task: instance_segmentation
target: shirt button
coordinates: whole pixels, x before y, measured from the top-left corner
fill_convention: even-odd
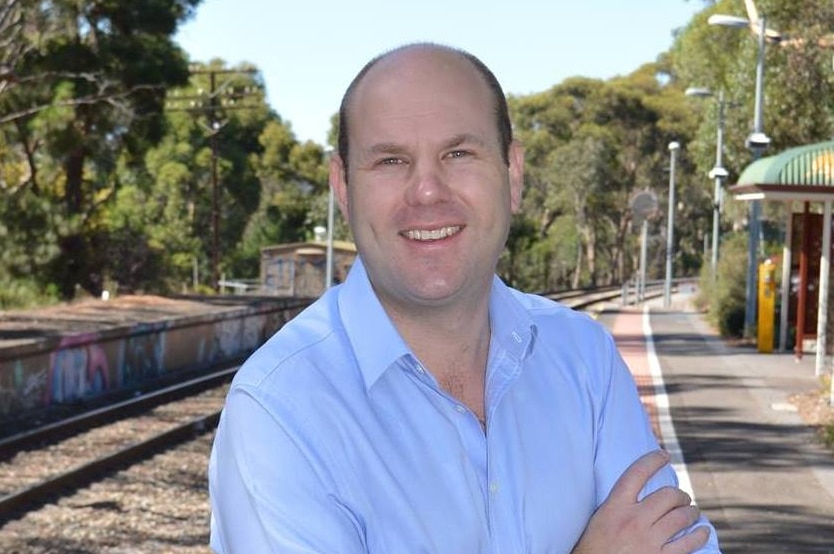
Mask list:
[[[456,410],[460,413],[464,413],[466,412],[466,408],[464,406],[460,405],[456,405]]]
[[[416,367],[416,372],[421,375],[425,373],[425,371],[423,367],[419,365],[417,366]]]
[[[492,482],[491,484],[490,482],[489,489],[490,493],[494,495],[495,494],[498,492],[498,487],[499,489],[497,482]]]

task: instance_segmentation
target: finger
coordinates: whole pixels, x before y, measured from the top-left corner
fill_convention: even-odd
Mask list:
[[[709,539],[710,533],[708,527],[698,527],[690,533],[664,545],[660,551],[664,554],[690,554],[696,551],[705,545]]]
[[[641,500],[640,503],[644,506],[650,517],[651,521],[655,522],[659,520],[668,513],[680,507],[688,507],[691,503],[691,497],[686,492],[674,487],[667,486],[654,491]]]
[[[697,522],[700,516],[700,511],[698,507],[694,506],[685,506],[671,510],[665,514],[654,524],[653,529],[655,536],[660,538],[663,543],[668,542],[685,530],[689,528]]]
[[[656,450],[643,455],[632,463],[619,478],[615,484],[609,496],[609,500],[631,503],[637,502],[638,495],[648,482],[650,478],[669,462],[669,453],[663,450]]]

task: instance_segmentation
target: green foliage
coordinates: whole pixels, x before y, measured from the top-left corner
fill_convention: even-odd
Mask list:
[[[34,307],[46,306],[58,303],[57,289],[53,286],[44,288],[36,281],[30,278],[11,278],[0,274],[0,310],[24,309]]]
[[[525,269],[533,267],[541,267],[541,264],[529,264],[530,249],[536,244],[536,227],[534,222],[520,213],[512,219],[506,247],[499,261],[499,272],[507,283],[511,286],[522,289],[528,287],[529,276],[525,275]]]
[[[0,197],[0,273],[13,278],[17,277],[24,278],[41,274],[48,263],[57,256],[59,251],[58,235],[49,228],[56,223],[53,218],[54,206],[49,199],[39,197],[29,188],[20,188],[13,192],[8,191]]]
[[[834,449],[834,422],[830,422],[822,425],[821,433],[823,444],[830,449]]]
[[[792,3],[775,0],[757,0],[758,13],[767,14],[767,26],[803,43],[786,41],[781,45],[770,43],[765,47],[764,112],[764,130],[772,140],[769,152],[774,153],[789,147],[828,139],[834,132],[834,74],[831,70],[831,50],[816,46],[816,41],[834,28],[834,4],[828,0],[810,0]],[[672,52],[673,69],[686,86],[706,87],[716,92],[723,91],[732,106],[727,110],[724,166],[730,171],[730,184],[751,160],[751,154],[745,145],[745,138],[751,132],[755,97],[755,74],[758,46],[755,36],[749,30],[707,25],[707,18],[713,13],[744,15],[742,2],[723,0],[694,17],[675,42]],[[705,175],[714,164],[717,110],[714,104],[697,108],[704,114],[697,136],[694,161],[700,174]],[[742,209],[732,214],[739,219],[744,216]],[[693,104],[704,103],[692,98]]]
[[[17,78],[0,97],[0,110],[8,143],[15,145],[27,169],[16,186],[50,205],[49,216],[30,222],[30,233],[48,238],[46,244],[54,247],[47,256],[37,255],[40,271],[34,274],[43,283],[55,282],[62,297],[71,298],[78,285],[97,296],[100,292],[106,268],[109,237],[102,224],[119,184],[114,175],[120,162],[136,168],[148,147],[161,139],[165,132],[163,108],[166,87],[187,82],[188,74],[187,60],[172,39],[178,23],[188,17],[200,0],[118,0],[81,3],[67,0],[18,3],[18,16],[26,23],[25,32],[12,35],[13,47],[3,51],[3,62]],[[13,242],[26,232],[12,228]]]
[[[668,163],[667,143],[674,139],[685,143],[697,124],[675,82],[662,84],[656,75],[664,69],[656,64],[648,64],[631,75],[609,81],[573,78],[542,93],[508,99],[516,131],[527,152],[527,173],[523,212],[538,227],[540,257],[535,263],[545,263],[549,269],[529,274],[549,278],[556,267],[560,275],[569,274],[572,287],[621,282],[635,274],[639,238],[633,230],[630,200],[639,191],[654,190],[662,206],[666,193],[664,171]],[[688,161],[683,157],[679,162],[683,169],[676,185],[682,201],[682,218],[676,235],[677,247],[681,255],[676,259],[677,274],[690,273],[700,265],[699,244],[693,237],[699,233],[700,214],[708,209],[708,198],[703,194],[702,185],[687,178]],[[570,230],[569,249],[560,248],[565,234],[551,235],[550,230],[559,223]],[[551,284],[540,281],[527,284],[534,290],[548,289]]]
[[[180,107],[179,101],[200,98],[199,90],[238,91],[256,91],[262,88],[249,66],[227,68],[221,60],[213,60],[210,64],[197,67],[190,86],[171,93],[172,108],[168,115],[169,130],[164,140],[145,157],[147,174],[140,182],[152,207],[145,216],[146,237],[154,250],[165,253],[161,264],[143,265],[148,285],[169,290],[198,285],[192,282],[196,273],[199,281],[208,282],[211,275],[215,228],[213,216],[215,191],[217,195],[218,225],[216,229],[220,256],[219,272],[230,278],[256,278],[259,274],[260,248],[278,243],[311,239],[313,226],[312,215],[327,192],[327,175],[323,148],[313,143],[299,143],[288,124],[266,107],[262,94],[245,92],[234,110]]]
[[[706,264],[701,273],[697,304],[700,308],[708,310],[708,316],[711,322],[723,337],[742,337],[744,330],[746,290],[747,254],[747,236],[743,233],[734,233],[723,237],[715,282],[713,282],[711,269]]]
[[[210,281],[216,230],[220,272],[231,278],[257,278],[261,247],[312,239],[315,227],[326,225],[328,208],[326,147],[297,141],[290,124],[266,105],[258,70],[247,64],[229,68],[221,59],[190,65],[172,39],[178,24],[190,15],[200,0],[116,0],[83,2],[52,0],[15,4],[26,22],[25,32],[10,30],[1,59],[21,80],[0,83],[0,278],[17,303],[72,296],[79,285],[96,295],[107,282],[124,291],[214,290]],[[526,149],[525,189],[520,212],[514,219],[498,271],[513,285],[532,292],[617,283],[631,278],[638,270],[639,232],[629,205],[636,193],[649,190],[657,196],[659,213],[649,221],[648,279],[659,279],[664,272],[669,177],[669,141],[678,140],[675,192],[674,275],[702,275],[702,302],[724,335],[740,335],[743,322],[746,251],[745,232],[724,236],[717,280],[703,266],[703,244],[712,222],[713,182],[705,176],[714,165],[718,103],[683,96],[688,85],[724,91],[732,106],[726,110],[724,162],[733,183],[752,158],[743,141],[751,129],[757,45],[750,32],[707,25],[710,13],[744,14],[740,1],[711,2],[678,34],[672,49],[628,75],[607,80],[574,77],[541,92],[508,98],[515,133]],[[768,14],[768,25],[804,42],[803,48],[768,45],[765,81],[765,130],[773,140],[771,152],[834,135],[834,74],[830,69],[830,52],[814,45],[834,27],[834,4],[827,0],[794,3],[759,0],[759,11]],[[724,227],[744,229],[749,204],[726,198],[723,214]],[[782,203],[764,203],[766,241],[778,240],[773,231],[784,218]],[[350,232],[337,211],[333,236],[349,240]],[[327,144],[334,147],[338,121],[334,114]],[[235,109],[226,109],[224,100],[235,100]]]

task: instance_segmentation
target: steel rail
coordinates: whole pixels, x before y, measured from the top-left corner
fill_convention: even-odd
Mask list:
[[[33,447],[55,439],[138,414],[158,405],[174,401],[217,385],[229,379],[238,369],[240,365],[234,365],[176,384],[93,410],[81,413],[75,416],[0,439],[0,450],[5,456],[15,451]]]
[[[145,460],[157,453],[186,441],[195,435],[216,427],[221,413],[217,411],[177,426],[143,441],[138,442],[89,462],[81,464],[65,472],[0,498],[0,525],[23,515],[27,511],[41,506],[52,499],[83,487],[115,472]]]
[[[122,469],[145,460],[157,453],[186,441],[197,434],[217,427],[221,411],[215,411],[109,454],[82,464],[35,484],[0,498],[0,525],[71,491],[77,490]],[[125,401],[37,429],[7,438],[0,441],[0,449],[16,449],[79,429],[92,427],[100,422],[112,422],[115,415],[124,419],[126,412],[134,413],[146,410],[151,406],[173,401],[218,383],[232,375],[239,367],[235,366],[156,391],[137,398]],[[603,287],[601,288],[558,292],[547,295],[576,310],[587,311],[591,306],[621,298],[623,293],[620,287]],[[652,285],[647,290],[647,298],[662,296],[661,285]]]

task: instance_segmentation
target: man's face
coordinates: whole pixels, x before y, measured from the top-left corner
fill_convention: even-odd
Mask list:
[[[343,213],[349,222],[359,251],[377,293],[387,306],[402,310],[483,300],[507,237],[511,215],[520,205],[523,156],[518,144],[511,147],[509,168],[504,164],[494,112],[494,103],[485,81],[467,61],[448,52],[429,48],[414,48],[392,54],[373,67],[356,89],[349,106],[349,175],[345,176],[343,163],[335,156],[331,166],[331,181]]]

